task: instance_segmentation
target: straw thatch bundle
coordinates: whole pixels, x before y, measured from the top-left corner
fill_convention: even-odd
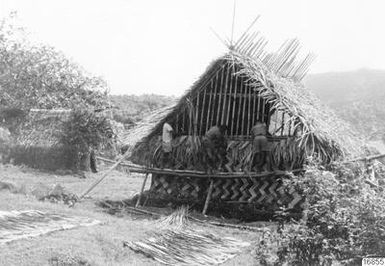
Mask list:
[[[170,215],[158,220],[158,230],[149,232],[145,240],[137,241],[133,242],[129,241],[124,242],[124,245],[135,251],[143,254],[154,259],[159,262],[169,265],[215,265],[220,264],[240,253],[243,248],[251,244],[233,238],[225,237],[219,237],[213,234],[190,228],[193,226],[188,220],[188,212],[186,208],[182,207]]]

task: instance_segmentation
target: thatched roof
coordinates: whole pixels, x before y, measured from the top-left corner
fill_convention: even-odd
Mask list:
[[[241,70],[236,74],[248,77],[252,82],[255,87],[255,91],[269,102],[273,108],[289,114],[290,118],[289,123],[295,121],[297,126],[301,127],[302,134],[299,137],[299,144],[307,148],[308,155],[312,155],[313,152],[328,149],[327,156],[331,157],[329,153],[340,155],[357,155],[360,151],[361,143],[357,136],[347,123],[338,118],[330,109],[319,101],[310,91],[306,89],[298,79],[292,77],[288,78],[280,74],[269,69],[264,62],[233,50],[221,57],[211,63],[206,70],[193,86],[181,97],[178,103],[170,105],[169,107],[156,111],[146,118],[126,135],[126,143],[133,146],[139,143],[148,142],[153,136],[160,135],[162,126],[166,121],[180,113],[185,108],[187,103],[202,86],[207,80],[211,78],[216,69],[226,62],[237,65]]]
[[[63,130],[63,125],[69,118],[71,113],[71,109],[31,109],[27,115],[24,122],[19,129],[19,133],[17,137],[17,143],[26,146],[53,146],[59,144],[61,133]]]

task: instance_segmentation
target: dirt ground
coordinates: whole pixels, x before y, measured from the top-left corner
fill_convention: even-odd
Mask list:
[[[116,200],[129,198],[139,192],[144,176],[140,175],[128,175],[121,172],[115,171],[90,193],[89,197],[71,208],[63,204],[38,201],[30,192],[38,186],[52,186],[59,183],[69,191],[78,195],[90,186],[102,173],[95,174],[87,173],[87,178],[83,179],[70,175],[56,175],[52,173],[46,173],[28,168],[9,165],[0,165],[0,181],[14,183],[18,189],[18,193],[12,193],[8,190],[0,190],[0,211],[16,210],[20,211],[33,209],[43,211],[52,211],[58,213],[89,217],[101,221],[100,225],[78,228],[62,231],[58,231],[37,237],[15,241],[1,246],[0,257],[0,265],[57,265],[48,263],[52,257],[77,257],[94,265],[161,265],[153,260],[123,247],[122,242],[126,240],[137,240],[143,238],[146,232],[154,228],[154,219],[125,214],[120,217],[110,215],[104,212],[95,204],[98,200],[107,199]],[[229,236],[253,243],[250,247],[238,256],[228,261],[222,265],[257,265],[253,257],[253,244],[260,239],[261,234],[254,232],[211,226],[199,226],[203,229],[220,236]]]

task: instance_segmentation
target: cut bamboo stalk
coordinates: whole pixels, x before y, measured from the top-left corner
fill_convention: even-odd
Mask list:
[[[206,214],[208,207],[210,201],[213,188],[213,185],[214,181],[211,177],[210,182],[210,184],[207,195],[204,207],[202,213],[203,215],[207,215]]]
[[[146,174],[142,184],[141,190],[136,203],[135,208],[139,207],[140,202],[145,186],[147,179],[149,174],[147,172]]]

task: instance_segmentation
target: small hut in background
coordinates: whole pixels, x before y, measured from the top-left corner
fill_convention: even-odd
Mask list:
[[[281,186],[282,178],[289,172],[299,172],[310,156],[323,164],[358,153],[358,143],[349,127],[307,90],[301,83],[314,57],[310,53],[302,60],[298,60],[299,44],[297,40],[289,40],[275,53],[267,53],[264,48],[266,44],[265,38],[256,38],[257,34],[245,33],[236,43],[229,45],[229,52],[211,63],[199,79],[185,95],[174,105],[150,116],[146,121],[136,127],[127,139],[136,139],[130,161],[152,168],[158,168],[162,156],[161,141],[162,127],[164,123],[172,124],[175,134],[172,155],[172,168],[166,175],[153,172],[150,196],[177,201],[198,202],[204,200],[209,192],[212,201],[252,204],[260,209],[276,209],[283,205],[290,208],[300,207],[303,198],[294,191],[284,191]],[[227,126],[227,171],[209,175],[200,174],[206,170],[203,160],[201,143],[203,137],[209,128],[219,124]],[[275,172],[257,173],[251,171],[250,166],[252,158],[252,141],[251,130],[257,121],[262,121],[267,125],[271,150],[271,161]]]
[[[69,147],[64,146],[60,142],[61,135],[64,129],[62,125],[69,120],[71,113],[71,109],[31,109],[27,114],[23,121],[18,128],[12,144],[10,148],[10,152],[9,156],[15,164],[23,164],[35,168],[48,170],[67,169],[73,169],[76,163],[74,151]]]
[[[23,164],[35,168],[49,170],[89,170],[91,165],[90,154],[90,150],[94,148],[90,146],[87,151],[81,150],[77,143],[71,144],[72,136],[65,136],[69,126],[75,123],[79,124],[82,121],[73,121],[74,109],[31,109],[26,115],[23,120],[18,126],[13,138],[14,139],[9,145],[8,157],[15,164]],[[93,133],[97,134],[101,132],[106,135],[104,141],[100,146],[100,150],[107,154],[112,153],[116,156],[113,135],[124,128],[119,123],[113,122],[108,119],[108,123],[97,125],[95,119],[88,116],[97,112],[92,113],[85,113],[84,119],[87,123],[83,125],[89,131],[74,132],[70,133],[85,138],[91,138]],[[99,114],[101,117],[105,118],[104,114]],[[94,128],[99,126],[105,126],[102,128]],[[67,138],[65,143],[63,138]],[[75,130],[79,130],[78,126]]]

